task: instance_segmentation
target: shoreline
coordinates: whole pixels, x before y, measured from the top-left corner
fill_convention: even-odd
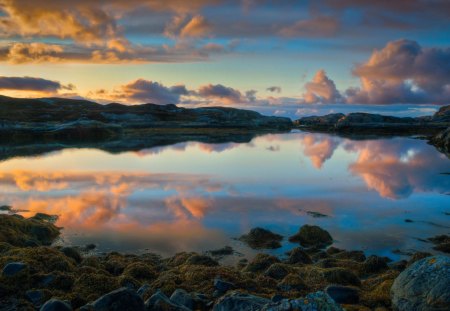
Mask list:
[[[416,262],[432,254],[420,252],[413,254],[409,259],[392,262],[387,257],[367,256],[361,251],[340,250],[332,246],[333,240],[329,233],[317,226],[303,226],[296,235],[290,237],[291,242],[298,243],[284,259],[264,253],[265,249],[277,247],[281,236],[261,228],[255,228],[239,239],[261,252],[250,261],[242,260],[235,266],[220,265],[217,259],[204,254],[185,252],[166,258],[150,253],[139,255],[122,254],[117,252],[92,256],[84,256],[81,248],[62,246],[50,246],[62,231],[53,224],[55,219],[45,214],[38,214],[29,220],[17,215],[0,215],[0,261],[3,271],[0,291],[2,298],[0,305],[14,305],[26,310],[41,306],[48,300],[68,301],[74,310],[96,310],[96,302],[109,293],[119,290],[113,297],[133,296],[139,305],[146,305],[143,310],[234,310],[225,308],[230,301],[235,303],[264,301],[264,306],[290,299],[291,305],[308,296],[311,303],[325,304],[332,310],[340,310],[341,306],[348,310],[368,310],[377,308],[392,309],[391,287],[397,277]],[[10,263],[23,264],[24,268],[11,276],[5,276],[5,267]],[[449,251],[450,237],[435,237],[434,242],[441,246],[441,250]],[[234,251],[226,247],[215,251],[216,256],[228,256]],[[180,303],[187,299],[193,304],[190,309]],[[332,296],[343,304],[328,299]],[[449,255],[439,255],[434,257],[441,258]],[[91,245],[84,248],[91,249],[95,246]],[[155,307],[156,302],[161,309]]]

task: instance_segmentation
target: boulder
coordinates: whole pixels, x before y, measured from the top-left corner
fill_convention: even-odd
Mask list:
[[[170,300],[164,293],[159,290],[154,294],[145,302],[145,306],[147,310],[156,311],[189,311],[190,309],[182,305],[179,305]]]
[[[269,267],[273,264],[275,263],[279,263],[280,261],[277,257],[267,254],[257,254],[253,260],[246,266],[245,271],[250,272],[260,272],[267,269]]]
[[[35,307],[39,307],[42,305],[44,297],[44,293],[40,290],[28,290],[27,292],[26,290],[25,296],[29,302],[30,301]]]
[[[305,247],[310,247],[323,248],[331,244],[332,244],[333,240],[330,234],[325,230],[317,226],[305,225],[299,229],[299,232],[289,238],[290,242],[298,243]]]
[[[11,262],[13,263],[9,263],[4,266],[2,273],[3,276],[10,277],[15,275],[19,273],[27,268],[27,266],[25,263],[17,262]]]
[[[194,309],[194,300],[190,294],[186,291],[182,289],[176,289],[172,294],[170,297],[170,301],[174,303],[176,305],[183,306],[190,309]]]
[[[95,301],[91,304],[92,310],[97,311],[145,311],[144,303],[141,297],[134,291],[127,288],[121,288],[104,295]]]
[[[232,292],[220,298],[215,304],[212,311],[234,311],[232,310],[249,311],[262,310],[263,307],[271,302],[269,299],[258,297],[253,295],[236,292]]]
[[[214,281],[214,288],[220,293],[225,293],[228,291],[236,288],[236,286],[232,283],[225,281],[224,281],[219,278],[215,278]]]
[[[401,273],[395,280],[391,289],[392,304],[395,309],[401,311],[413,310],[426,311],[447,310],[450,305],[450,258],[445,256],[438,255],[421,259],[410,266]]]
[[[73,310],[70,304],[67,302],[61,300],[55,299],[49,299],[40,309],[40,311],[71,311]]]
[[[293,249],[288,253],[289,256],[287,260],[287,263],[292,264],[311,264],[312,262],[311,258],[302,248],[298,247]]]
[[[186,264],[195,265],[210,266],[210,267],[219,265],[217,261],[210,257],[205,255],[193,254],[195,255],[193,255],[187,259]]]
[[[257,227],[250,230],[249,234],[242,235],[239,240],[244,242],[254,249],[275,249],[281,247],[281,242],[283,238],[281,235],[277,234],[265,229]]]
[[[273,263],[263,274],[274,279],[278,279],[280,280],[284,278],[285,276],[289,274],[289,272],[285,265],[280,263]]]
[[[357,289],[351,287],[334,285],[330,285],[326,287],[325,292],[336,302],[342,304],[357,304],[359,301],[359,293]]]
[[[335,302],[330,296],[323,292],[319,291],[320,292],[311,293],[306,296],[302,298],[294,299],[284,299],[276,303],[271,303],[265,306],[262,310],[265,311],[316,311],[343,311],[340,305]]]

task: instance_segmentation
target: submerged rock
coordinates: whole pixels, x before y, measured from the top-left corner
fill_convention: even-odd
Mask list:
[[[281,235],[277,234],[265,229],[257,227],[250,230],[249,234],[242,235],[239,240],[244,242],[254,249],[275,249],[281,247],[281,242],[283,238]]]
[[[289,242],[297,242],[301,245],[305,247],[310,247],[323,248],[331,244],[332,244],[333,240],[330,234],[325,230],[317,226],[305,225],[299,229],[299,232],[289,238]]]
[[[401,273],[395,280],[391,289],[392,303],[395,308],[400,311],[418,310],[425,311],[447,310],[450,305],[450,258],[448,257],[439,255],[422,259],[416,262]]]

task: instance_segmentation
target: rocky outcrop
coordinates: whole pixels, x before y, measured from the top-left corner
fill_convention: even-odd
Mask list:
[[[450,258],[445,256],[435,256],[422,259],[416,262],[401,273],[395,280],[391,289],[392,303],[395,309],[401,311],[413,310],[426,311],[447,310],[450,305]]]
[[[450,105],[442,108],[432,116],[412,118],[408,117],[403,118],[376,114],[362,113],[350,113],[346,115],[339,113],[322,116],[313,116],[301,118],[294,121],[294,126],[301,129],[340,133],[357,134],[385,134],[389,135],[402,134],[432,134],[437,132],[450,126]]]
[[[45,138],[75,140],[100,140],[146,129],[219,129],[227,130],[234,129],[257,130],[290,130],[292,126],[291,120],[287,118],[261,115],[257,112],[247,110],[224,107],[209,107],[190,109],[169,105],[163,105],[147,104],[130,106],[113,103],[114,104],[102,105],[87,101],[56,98],[38,99],[19,99],[0,96],[0,140],[13,137],[17,139],[26,137],[31,138]]]
[[[448,128],[440,132],[431,138],[430,143],[437,147],[440,151],[444,153],[449,157],[450,157],[450,127],[448,127]]]
[[[260,228],[252,228],[248,234],[243,235],[238,239],[243,242],[244,242],[252,248],[255,249],[275,249],[281,247],[281,242],[283,238],[281,235],[274,233],[266,229]]]

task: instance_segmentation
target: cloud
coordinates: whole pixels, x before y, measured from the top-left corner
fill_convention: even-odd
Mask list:
[[[281,93],[282,89],[281,87],[277,86],[272,86],[265,89],[268,91],[274,93]]]
[[[345,92],[349,103],[378,104],[407,103],[435,103],[446,104],[450,103],[450,48],[424,48],[414,41],[404,39],[390,42],[381,50],[375,50],[367,62],[357,65],[352,72],[361,79],[361,88],[351,88]]]
[[[129,103],[151,103],[163,105],[166,104],[179,104],[181,96],[190,94],[184,85],[176,85],[169,87],[167,87],[160,83],[143,79],[139,79],[119,87],[111,92],[104,90],[100,90],[90,93],[89,96],[94,98],[98,97],[101,101],[113,100],[117,101],[121,101]]]
[[[225,104],[233,104],[248,101],[242,94],[239,90],[229,87],[224,86],[220,84],[212,85],[214,84],[207,84],[209,85],[204,85],[199,88],[197,92],[198,95],[206,99],[214,100],[222,102]]]
[[[324,163],[333,156],[334,152],[339,145],[339,140],[332,137],[314,134],[308,134],[303,137],[301,142],[304,152],[303,150],[305,156],[309,157],[315,168],[321,169]]]
[[[329,16],[314,16],[310,19],[307,19],[298,21],[292,25],[285,27],[280,30],[280,35],[288,37],[329,37],[334,35],[338,30],[339,26],[339,22],[335,17]]]
[[[322,104],[331,103],[338,103],[343,101],[342,96],[336,88],[335,83],[327,76],[325,71],[321,68],[315,75],[311,81],[305,84],[306,93],[303,94],[303,102],[308,104],[319,103],[324,103]]]
[[[208,34],[212,29],[211,25],[206,19],[206,18],[200,15],[196,15],[181,29],[180,34],[181,37],[202,37]]]
[[[34,91],[48,93],[55,93],[61,90],[71,90],[75,87],[73,85],[63,86],[60,82],[56,81],[48,80],[40,78],[28,77],[10,77],[0,76],[0,90],[9,90],[30,91]]]

